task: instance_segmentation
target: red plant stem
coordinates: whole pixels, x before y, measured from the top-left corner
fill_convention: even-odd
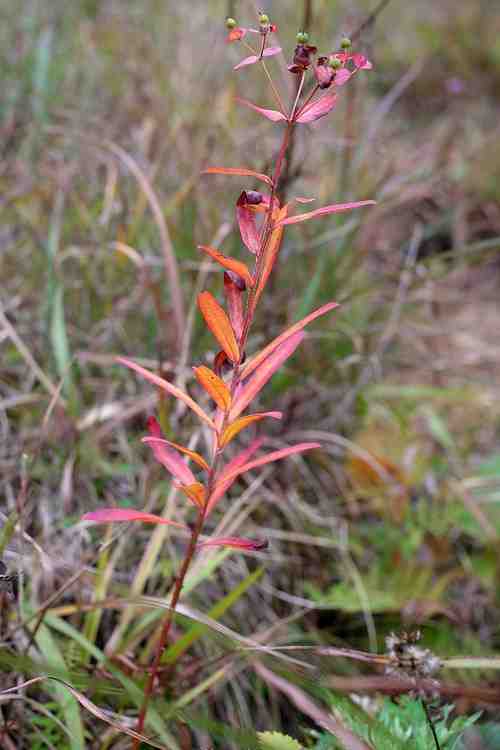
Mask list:
[[[175,584],[168,611],[165,616],[155,650],[155,654],[144,691],[143,701],[139,714],[136,727],[137,733],[142,734],[149,704],[161,663],[162,656],[166,648],[176,607],[180,598],[185,579],[193,559],[199,537],[202,532],[206,515],[207,503],[198,515],[196,523],[191,533],[191,538],[185,553],[183,561],[175,580]],[[262,262],[272,231],[272,208],[283,166],[284,158],[290,141],[290,137],[294,124],[292,119],[298,100],[298,96],[292,109],[290,120],[287,124],[275,165],[270,200],[270,208],[267,221],[258,255],[256,274],[257,282],[250,292],[248,300],[240,343],[241,350],[243,350],[253,319],[255,310],[254,297],[254,290],[257,288],[262,266]],[[214,454],[208,477],[206,496],[208,500],[213,489],[221,453],[219,449]],[[237,364],[233,371],[230,387],[231,396],[233,395],[239,382],[240,368]],[[140,739],[133,739],[133,750],[139,750]],[[221,429],[221,434],[225,429],[228,417],[226,412]]]

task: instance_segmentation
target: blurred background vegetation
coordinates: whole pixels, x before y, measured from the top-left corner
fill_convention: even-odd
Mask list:
[[[287,174],[286,195],[315,197],[318,205],[339,200],[376,198],[376,208],[291,227],[250,341],[252,351],[312,309],[333,298],[343,304],[337,313],[311,325],[304,345],[264,393],[263,405],[286,412],[269,444],[319,438],[325,450],[241,481],[221,508],[219,530],[270,539],[270,551],[256,556],[201,554],[183,601],[243,636],[265,643],[325,645],[382,651],[389,631],[420,627],[424,644],[442,657],[492,657],[499,647],[500,419],[499,393],[500,161],[498,113],[500,85],[500,13],[486,0],[392,0],[363,32],[355,47],[369,56],[375,67],[346,88],[335,114],[297,133]],[[243,180],[199,177],[207,165],[246,166],[265,172],[278,143],[275,128],[235,103],[236,94],[269,106],[269,95],[256,67],[233,73],[242,49],[224,44],[224,17],[229,13],[248,26],[255,20],[253,3],[92,0],[0,0],[1,131],[0,196],[0,555],[11,572],[23,571],[21,604],[5,608],[0,625],[0,686],[13,687],[20,675],[58,673],[102,708],[133,715],[160,610],[130,605],[130,596],[151,595],[165,601],[184,541],[172,534],[152,537],[148,527],[107,531],[77,524],[82,512],[113,503],[161,511],[166,501],[177,520],[189,515],[140,442],[147,414],[155,411],[174,440],[204,444],[205,434],[193,420],[112,361],[115,354],[128,354],[180,381],[196,396],[189,364],[210,361],[214,343],[203,331],[192,303],[201,283],[220,293],[220,277],[198,256],[197,243],[221,245],[225,253],[242,257],[233,210]],[[229,636],[187,614],[177,619],[177,679],[165,694],[166,707],[148,729],[167,741],[166,715],[192,710],[198,736],[209,735],[217,747],[239,744],[235,736],[222,740],[213,727],[284,729],[308,746],[330,747],[310,718],[291,706],[235,648]],[[120,735],[87,711],[57,683],[39,683],[21,700],[5,706],[0,720],[13,722],[21,747],[120,747]],[[275,0],[267,6],[288,60],[307,12],[312,42],[327,53],[363,23],[375,5],[367,0]],[[443,675],[465,689],[454,702],[457,714],[483,709],[480,729],[471,730],[468,748],[498,748],[494,702],[468,696],[467,686],[498,687],[498,677],[485,664]],[[354,680],[374,667],[323,657],[307,690],[343,712],[331,687],[332,674]],[[183,341],[176,334],[165,254],[171,246],[177,259],[186,319]],[[282,88],[292,86],[284,62],[269,62]],[[92,602],[113,597],[123,604],[92,609]],[[38,610],[48,604],[30,645]],[[267,669],[284,668],[270,659]]]

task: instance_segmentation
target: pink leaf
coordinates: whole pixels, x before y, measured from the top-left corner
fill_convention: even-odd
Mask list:
[[[260,247],[260,238],[255,221],[255,215],[248,203],[246,191],[242,191],[236,206],[236,214],[242,240],[247,248],[256,255]]]
[[[282,333],[255,356],[243,369],[241,376],[244,380],[274,351],[284,342],[311,322],[317,318],[338,307],[338,303],[334,302],[330,302],[325,304],[308,315],[304,318],[293,325]]]
[[[336,72],[334,83],[337,86],[341,86],[345,84],[350,78],[352,74],[347,68],[342,68]]]
[[[122,357],[117,357],[116,360],[120,363],[128,367],[138,373],[150,382],[159,387],[165,390],[172,395],[182,401],[198,415],[211,429],[216,430],[215,425],[212,420],[192,398],[168,381],[151,372],[129,359]]]
[[[237,70],[246,66],[254,64],[260,61],[260,57],[256,55],[250,55],[242,60],[235,67],[234,65],[234,70]],[[281,47],[269,47],[264,50],[261,57],[270,57],[279,54],[281,51]]]
[[[84,514],[81,520],[94,521],[100,523],[125,522],[138,521],[148,523],[174,526],[174,527],[186,529],[187,527],[180,523],[175,522],[153,514],[133,509],[117,508],[103,508],[98,510]]]
[[[299,444],[271,452],[257,459],[236,467],[228,472],[224,469],[223,476],[224,485],[245,472],[292,455],[321,447],[320,443],[311,443],[305,442]],[[218,487],[218,484],[216,484],[215,491]]]
[[[219,538],[212,538],[198,544],[199,548],[220,546],[238,549],[242,549],[248,551],[258,551],[266,549],[268,546],[268,540],[254,540],[237,537],[221,537]]]
[[[257,55],[250,55],[242,60],[242,61],[235,66],[234,65],[234,70],[237,70],[241,68],[249,65],[254,64],[260,59]]]
[[[358,53],[354,53],[351,57],[357,69],[371,70],[373,67],[372,63],[363,55]]]
[[[150,436],[142,438],[142,442],[146,444],[152,448],[156,460],[160,463],[177,479],[183,484],[189,485],[195,483],[196,479],[192,472],[176,451],[169,447],[169,443],[164,439]]]
[[[229,420],[231,421],[237,418],[259,392],[272,376],[279,368],[293,353],[304,338],[304,332],[297,332],[292,335],[278,347],[259,365],[254,374],[248,381],[244,382],[242,390],[238,394],[235,399],[229,413]]]
[[[319,119],[330,113],[335,108],[337,101],[337,95],[333,93],[329,93],[324,95],[315,101],[307,105],[300,113],[296,120],[297,123],[309,123]]]
[[[274,122],[285,121],[288,119],[280,112],[272,109],[268,109],[260,107],[247,100],[240,98],[235,99],[240,103],[245,105],[261,114],[268,119]]]
[[[263,57],[270,57],[279,54],[282,50],[282,48],[278,46],[273,46],[275,47],[270,47],[266,48],[263,52]]]
[[[207,504],[206,517],[210,514],[220,499],[230,487],[234,480],[226,481],[226,474],[230,474],[233,470],[247,462],[259,449],[263,442],[263,438],[257,438],[252,441],[248,447],[238,454],[226,465],[218,478],[216,487],[211,494]]]
[[[366,200],[364,201],[352,202],[341,204],[333,204],[314,210],[310,212],[289,217],[278,222],[275,226],[283,226],[298,223],[321,216],[325,215],[346,212],[358,208],[371,205],[375,205],[376,202],[372,200]]]

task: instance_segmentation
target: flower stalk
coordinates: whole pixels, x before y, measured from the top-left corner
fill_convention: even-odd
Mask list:
[[[253,269],[239,259],[229,258],[215,248],[199,246],[224,272],[225,309],[209,291],[200,292],[198,303],[204,321],[220,347],[212,368],[203,364],[193,368],[196,379],[205,393],[215,404],[214,414],[207,413],[206,407],[173,384],[131,360],[121,357],[117,360],[189,407],[212,432],[212,451],[205,457],[183,446],[164,439],[160,426],[153,416],[148,421],[149,436],[143,439],[155,457],[173,477],[175,484],[195,508],[195,522],[188,526],[136,509],[106,508],[86,513],[83,519],[102,523],[124,521],[167,524],[183,528],[190,536],[173,587],[169,608],[160,626],[137,720],[137,733],[142,734],[164,654],[168,644],[174,616],[188,572],[199,547],[220,546],[248,552],[265,550],[268,541],[236,537],[210,538],[200,543],[200,538],[213,511],[241,474],[289,456],[319,448],[319,443],[301,443],[258,455],[263,439],[254,439],[227,461],[228,445],[257,422],[270,418],[279,419],[283,415],[276,411],[242,414],[277,370],[291,357],[304,338],[304,328],[314,320],[338,307],[334,302],[327,303],[287,329],[247,361],[245,351],[258,304],[278,257],[286,226],[333,213],[348,211],[373,204],[371,200],[329,205],[306,213],[290,215],[293,203],[281,203],[280,184],[294,129],[298,124],[314,122],[332,111],[336,102],[336,89],[360,69],[368,69],[372,66],[363,56],[348,54],[345,49],[333,55],[333,69],[317,71],[313,64],[316,52],[304,32],[300,32],[289,72],[296,77],[296,93],[288,114],[264,60],[282,52],[280,47],[267,47],[269,37],[277,28],[262,11],[259,15],[259,29],[240,28],[234,19],[227,19],[228,41],[240,41],[249,33],[261,34],[259,53],[243,42],[253,53],[236,65],[236,69],[259,64],[270,83],[271,93],[279,103],[279,111],[265,109],[244,100],[239,100],[273,122],[285,124],[271,176],[241,167],[209,167],[204,174],[236,175],[265,185],[267,194],[254,189],[243,190],[236,204],[236,216],[243,246],[253,257]],[[313,84],[311,92],[304,97],[306,79],[312,70],[320,83]],[[205,476],[198,478],[188,464],[190,459]],[[139,748],[139,739],[134,739],[135,750]]]

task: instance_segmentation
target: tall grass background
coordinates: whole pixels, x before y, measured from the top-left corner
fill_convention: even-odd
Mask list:
[[[271,550],[251,556],[206,551],[195,561],[176,622],[177,641],[169,653],[178,675],[148,725],[160,743],[179,743],[168,717],[194,722],[196,736],[241,746],[250,739],[233,734],[224,741],[222,727],[283,730],[309,743],[316,741],[314,720],[271,684],[284,664],[237,647],[273,644],[325,645],[382,651],[389,631],[421,627],[425,645],[444,658],[469,657],[452,675],[457,713],[483,708],[484,723],[496,721],[493,695],[468,695],[470,683],[498,688],[494,656],[498,648],[498,539],[500,515],[498,287],[500,222],[498,128],[500,69],[499,18],[489,2],[403,3],[393,0],[363,32],[358,45],[374,62],[374,72],[355,82],[333,117],[296,136],[287,192],[329,201],[377,198],[375,210],[301,225],[288,232],[268,298],[263,301],[251,342],[254,349],[327,299],[342,303],[334,319],[316,324],[292,362],[268,389],[269,403],[287,413],[275,439],[321,440],[325,451],[313,460],[296,460],[241,483],[226,504],[217,530],[269,538]],[[184,414],[114,364],[114,354],[129,355],[196,391],[188,361],[204,362],[213,345],[194,310],[195,293],[210,280],[211,268],[195,249],[209,238],[229,254],[240,252],[232,207],[242,185],[199,177],[208,164],[245,165],[264,172],[277,143],[274,129],[234,103],[236,93],[266,105],[264,80],[231,72],[240,51],[224,44],[223,19],[228,12],[245,23],[254,11],[251,3],[96,2],[22,1],[18,9],[0,0],[1,112],[0,346],[0,554],[11,571],[22,571],[20,599],[1,620],[0,687],[37,674],[59,677],[123,723],[138,708],[154,632],[172,584],[183,540],[164,531],[110,530],[104,540],[77,519],[104,502],[159,510],[167,503],[178,521],[187,513],[140,443],[146,415],[155,410],[170,433],[202,447],[205,437]],[[56,681],[42,681],[1,712],[18,727],[19,747],[119,747],[120,736]],[[278,38],[290,54],[307,5],[312,12],[311,39],[326,50],[368,18],[372,4],[314,1],[310,3],[274,2],[267,9],[279,25]],[[357,693],[368,671],[345,660],[316,658],[314,677],[301,675],[302,688],[333,703],[343,680]],[[468,747],[495,747],[482,729],[473,729]]]

